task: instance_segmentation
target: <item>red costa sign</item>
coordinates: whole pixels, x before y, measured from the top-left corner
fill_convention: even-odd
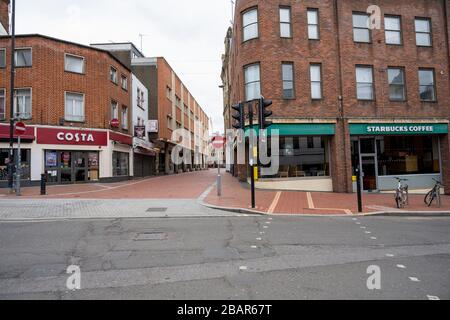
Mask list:
[[[60,129],[54,128],[37,128],[37,143],[40,144],[72,145],[102,146],[107,146],[108,137],[107,132],[94,131],[88,130]]]

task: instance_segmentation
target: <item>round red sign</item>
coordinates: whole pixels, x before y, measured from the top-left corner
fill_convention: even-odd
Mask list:
[[[26,125],[22,122],[17,122],[15,125],[15,134],[18,136],[24,135],[26,132]]]
[[[215,149],[219,149],[223,148],[225,143],[225,139],[223,137],[219,136],[215,136],[212,141],[212,144]]]
[[[118,128],[120,124],[119,120],[117,119],[112,119],[110,123],[110,126],[114,128]]]

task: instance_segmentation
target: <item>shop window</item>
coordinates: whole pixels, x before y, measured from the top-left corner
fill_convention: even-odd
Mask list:
[[[113,176],[117,177],[120,176],[129,176],[129,154],[127,153],[113,151]]]
[[[268,146],[268,153],[272,156],[279,156],[280,162],[279,174],[265,178],[293,178],[316,177],[326,177],[330,176],[329,153],[329,140],[327,137],[315,136],[290,136],[288,137],[280,137],[280,146],[279,151],[275,150],[271,150],[271,143],[269,137]]]
[[[29,180],[31,172],[30,168],[31,160],[31,149],[21,149],[21,174],[22,180]],[[8,181],[8,171],[7,166],[9,155],[9,149],[0,149],[0,181]],[[14,151],[14,159],[17,159],[17,148]]]
[[[392,176],[416,174],[436,174],[440,173],[439,145],[439,141],[438,137],[420,136],[392,136],[377,140],[378,162],[379,176]]]

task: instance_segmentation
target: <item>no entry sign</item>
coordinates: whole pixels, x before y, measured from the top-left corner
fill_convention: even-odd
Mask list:
[[[214,136],[212,140],[212,144],[215,149],[220,149],[224,147],[225,143],[225,138],[221,136]]]
[[[15,125],[15,133],[17,136],[21,136],[25,134],[26,132],[26,125],[22,122],[17,122]]]

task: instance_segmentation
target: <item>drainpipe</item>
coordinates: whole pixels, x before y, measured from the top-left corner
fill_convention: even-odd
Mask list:
[[[338,0],[333,0],[334,10],[334,14],[336,30],[337,56],[337,63],[338,83],[339,95],[338,99],[339,107],[339,113],[338,124],[340,125],[343,137],[344,160],[345,174],[347,174],[347,167],[348,163],[346,154],[348,152],[347,148],[345,128],[346,127],[345,120],[346,119],[345,115],[343,89],[342,61],[341,50],[340,34],[339,21],[339,17]],[[348,179],[345,179],[344,185],[346,190],[349,191]]]

